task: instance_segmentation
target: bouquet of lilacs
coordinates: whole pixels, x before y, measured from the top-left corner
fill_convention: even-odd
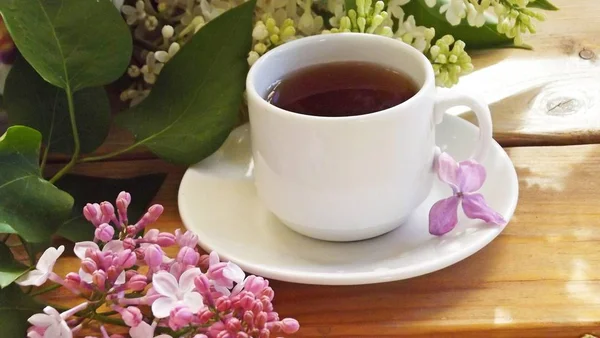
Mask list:
[[[545,0],[387,0],[258,0],[254,11],[253,43],[246,60],[251,65],[269,50],[286,42],[306,36],[344,32],[354,32],[376,34],[400,40],[411,45],[425,54],[433,65],[437,86],[450,87],[457,83],[459,77],[472,71],[474,67],[465,49],[470,43],[477,47],[496,47],[503,45],[523,46],[523,34],[535,32],[534,22],[544,20],[544,14],[532,8],[557,9]],[[121,93],[121,99],[135,105],[146,97],[165,63],[169,61],[193,35],[209,22],[224,12],[245,2],[244,0],[133,0],[121,6],[122,0],[115,4],[120,8],[128,25],[132,27],[134,40],[137,44],[136,57],[127,72],[133,83]],[[474,32],[486,25],[490,28],[475,38],[465,27],[472,27]]]
[[[162,205],[154,205],[134,224],[128,223],[127,208],[131,201],[131,195],[121,191],[116,200],[116,208],[109,202],[87,204],[83,211],[85,218],[95,226],[94,241],[77,242],[74,247],[74,253],[81,261],[79,269],[62,277],[53,272],[53,267],[64,250],[64,246],[48,248],[41,256],[35,268],[15,281],[22,286],[41,286],[49,281],[60,285],[86,301],[61,313],[52,306],[46,306],[42,313],[34,314],[28,320],[31,325],[26,337],[35,338],[73,337],[95,322],[100,324],[100,338],[125,337],[119,334],[109,334],[104,322],[114,327],[124,326],[132,338],[171,338],[182,337],[205,338],[209,337],[222,338],[270,337],[279,334],[290,334],[299,330],[299,322],[290,318],[280,319],[272,304],[274,293],[267,280],[253,275],[246,276],[240,267],[231,262],[221,262],[217,252],[202,256],[197,249],[198,237],[189,231],[161,232],[147,227],[157,221],[163,210]],[[171,259],[163,249],[176,245],[180,248],[176,257]]]

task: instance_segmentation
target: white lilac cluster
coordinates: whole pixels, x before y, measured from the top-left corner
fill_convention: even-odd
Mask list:
[[[531,3],[536,0],[450,0],[440,7],[440,13],[444,14],[448,22],[453,25],[459,25],[465,18],[470,26],[479,27],[483,26],[486,21],[486,14],[491,8],[498,18],[497,31],[514,40],[515,45],[523,45],[523,39],[522,35],[526,33],[535,33],[534,20],[542,21],[545,19],[544,15],[527,7]],[[426,1],[431,8],[436,1]]]
[[[457,83],[459,77],[474,69],[470,58],[466,52],[464,43],[450,36],[436,37],[434,27],[419,26],[414,17],[405,13],[402,7],[413,0],[389,0],[386,5],[385,1],[355,0],[356,9],[345,10],[345,0],[258,0],[255,8],[252,49],[248,53],[247,60],[250,66],[269,50],[288,41],[311,35],[344,32],[357,32],[380,35],[400,40],[423,52],[431,61],[436,73],[436,81],[439,86],[450,87]],[[122,13],[125,20],[132,30],[135,43],[134,60],[127,73],[132,80],[131,86],[121,93],[121,99],[134,105],[142,101],[148,94],[164,66],[196,32],[213,19],[227,10],[239,5],[247,0],[124,0],[112,0]],[[481,27],[486,23],[486,16],[494,12],[498,19],[497,31],[513,39],[517,45],[522,44],[524,33],[534,33],[533,20],[544,20],[542,14],[527,8],[528,3],[536,0],[447,0],[438,9],[451,25],[458,25],[465,19],[470,26]],[[433,8],[439,4],[437,0],[422,0],[428,6]],[[322,13],[327,13],[328,20],[324,20]]]

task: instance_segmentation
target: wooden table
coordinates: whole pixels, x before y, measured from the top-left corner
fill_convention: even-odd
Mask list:
[[[600,334],[600,145],[588,144],[600,142],[600,61],[596,55],[600,54],[600,1],[580,0],[555,0],[561,11],[548,14],[548,22],[539,25],[539,34],[527,41],[537,48],[533,51],[507,49],[477,54],[474,61],[478,71],[462,79],[458,89],[480,91],[491,105],[495,124],[495,137],[506,149],[517,169],[520,185],[520,199],[515,215],[503,233],[488,246],[468,259],[438,272],[409,280],[374,285],[337,287],[300,285],[275,281],[276,307],[282,316],[296,317],[302,325],[298,337],[522,337],[580,337],[586,333]],[[78,166],[77,172],[93,175],[127,177],[154,172],[168,172],[168,178],[153,202],[163,204],[166,209],[158,228],[169,231],[183,227],[178,214],[176,197],[179,181],[185,169],[173,166],[152,158],[145,150],[141,149],[116,161]],[[53,303],[73,304],[78,301],[65,292],[54,292],[46,298]],[[55,269],[60,275],[77,267],[77,258],[68,257],[60,260]],[[117,131],[102,152],[122,147],[129,140]],[[455,113],[471,120],[470,114],[459,109]]]

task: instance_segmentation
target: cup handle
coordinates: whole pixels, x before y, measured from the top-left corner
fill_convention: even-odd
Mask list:
[[[438,124],[442,122],[445,112],[450,108],[456,106],[466,106],[472,109],[475,114],[478,121],[479,131],[479,138],[474,151],[470,159],[474,160],[480,163],[484,159],[491,144],[492,140],[493,127],[492,123],[491,114],[488,105],[481,98],[455,90],[449,90],[443,93],[438,93],[435,101],[434,112],[435,123]]]

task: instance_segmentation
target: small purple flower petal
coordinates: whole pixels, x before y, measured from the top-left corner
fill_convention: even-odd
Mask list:
[[[458,163],[449,155],[446,153],[441,153],[438,158],[438,167],[437,165],[438,175],[439,179],[445,183],[449,184],[452,188],[455,193],[458,190],[457,173],[459,167]]]
[[[486,171],[484,167],[480,164],[471,160],[459,162],[459,167],[457,173],[457,179],[458,187],[462,193],[469,193],[474,192],[481,188],[486,178]]]
[[[457,210],[460,200],[457,196],[453,196],[446,199],[441,200],[435,203],[430,210],[429,215],[429,232],[433,235],[440,236],[452,230],[456,225],[458,221]]]
[[[477,194],[468,194],[464,195],[462,203],[463,210],[467,217],[474,219],[480,219],[488,223],[499,225],[505,225],[506,221],[501,215],[489,207],[486,202],[484,198],[481,194],[475,193]]]

